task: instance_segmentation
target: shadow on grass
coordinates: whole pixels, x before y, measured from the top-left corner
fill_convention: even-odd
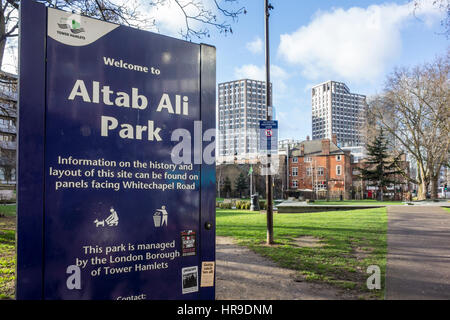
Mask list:
[[[368,234],[366,233],[379,234],[379,230],[367,229],[345,228],[318,227],[296,226],[274,226],[278,230],[284,230],[282,229],[291,230],[295,230],[300,233],[303,231],[325,231],[328,233],[350,232],[357,233],[361,233]],[[257,231],[266,232],[266,226],[247,226],[249,225],[241,226],[236,226],[236,224],[222,224],[221,222],[220,227],[226,228],[230,230],[243,231],[252,231],[250,230]]]
[[[382,271],[382,280],[385,276],[387,247],[387,215],[385,207],[380,209],[365,209],[358,212],[341,211],[305,214],[274,215],[274,238],[277,243],[276,247],[264,245],[267,232],[267,228],[265,215],[252,212],[240,211],[218,211],[217,218],[217,235],[230,236],[238,240],[240,244],[246,246],[255,252],[274,261],[282,267],[298,271],[299,279],[326,282],[343,288],[368,293],[366,282],[368,276],[366,270],[369,265],[378,265]],[[303,236],[311,236],[320,240],[322,246],[313,248],[295,246],[294,239]],[[383,293],[377,293],[378,298],[382,298]]]
[[[14,246],[15,244],[15,232],[12,230],[0,230],[0,246],[1,244]]]

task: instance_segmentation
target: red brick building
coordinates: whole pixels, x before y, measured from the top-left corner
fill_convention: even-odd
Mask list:
[[[336,137],[334,136],[331,142],[329,139],[317,140],[307,140],[302,142],[289,151],[288,175],[289,179],[289,189],[287,192],[288,196],[303,196],[307,198],[322,199],[326,198],[331,199],[349,199],[352,183],[351,160],[350,152],[340,149],[336,143]]]

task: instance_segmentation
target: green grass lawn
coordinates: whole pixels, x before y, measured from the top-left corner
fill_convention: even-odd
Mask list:
[[[0,205],[0,299],[14,299],[15,272],[15,218],[16,206],[10,205],[6,206]]]
[[[443,209],[450,213],[450,208],[444,207],[443,208]]]
[[[274,214],[274,238],[277,245],[271,246],[265,245],[266,237],[266,216],[262,214],[239,210],[217,210],[217,235],[234,237],[240,244],[248,247],[257,253],[267,257],[278,263],[282,267],[297,270],[299,274],[305,276],[307,280],[324,282],[350,290],[357,296],[380,298],[384,298],[384,280],[386,265],[387,241],[386,237],[387,225],[387,213],[386,208],[360,210],[294,214]],[[368,292],[366,281],[369,276],[366,272],[368,265],[379,265],[382,275],[382,290]],[[320,239],[322,247],[302,247],[295,244],[295,239],[303,236],[311,236]]]
[[[364,200],[345,200],[341,201],[337,200],[328,201],[324,200],[317,200],[314,202],[309,203],[312,205],[358,205],[356,204],[363,205],[369,205],[373,204],[386,205],[404,205],[404,202],[400,201],[380,201],[371,199],[368,199]],[[222,202],[226,199],[224,198],[216,198],[216,202]],[[239,199],[241,200],[245,200],[250,201],[249,197],[244,199]],[[266,201],[265,197],[258,200],[262,201]]]
[[[270,247],[265,245],[266,235],[266,215],[243,210],[217,210],[217,235],[233,237],[254,251],[273,260],[283,267],[298,270],[299,276],[304,275],[307,280],[325,282],[350,290],[357,295],[364,297],[371,295],[377,298],[384,298],[384,279],[386,264],[386,236],[387,216],[385,208],[315,213],[291,214],[274,214],[274,238],[277,244]],[[15,265],[15,206],[0,206],[0,299],[14,299]],[[382,272],[382,290],[370,292],[366,289],[366,270],[369,265],[379,265]],[[312,236],[320,240],[322,246],[313,248],[295,245],[295,237]]]

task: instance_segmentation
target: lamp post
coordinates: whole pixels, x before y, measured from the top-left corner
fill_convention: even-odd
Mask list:
[[[270,13],[269,11],[273,9],[273,5],[269,4],[268,0],[265,0],[265,52],[266,74],[266,116],[267,120],[272,120],[271,110],[269,108],[271,101],[270,78],[270,59],[269,36],[269,21]],[[273,193],[272,178],[270,170],[271,161],[270,160],[271,155],[268,149],[267,169],[266,184],[266,202],[267,208],[266,212],[267,220],[267,244],[269,245],[274,243],[273,234]]]

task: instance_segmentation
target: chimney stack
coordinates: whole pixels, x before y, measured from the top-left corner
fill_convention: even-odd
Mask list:
[[[304,152],[305,148],[304,144],[301,144],[300,149],[300,155],[303,156],[304,156]]]
[[[337,144],[337,136],[338,135],[334,134],[332,136],[332,141],[336,146]]]
[[[329,139],[325,139],[321,141],[322,143],[322,154],[325,155],[329,155],[330,153],[330,141]]]
[[[310,141],[310,137],[311,136],[307,135],[306,140],[309,141]]]

